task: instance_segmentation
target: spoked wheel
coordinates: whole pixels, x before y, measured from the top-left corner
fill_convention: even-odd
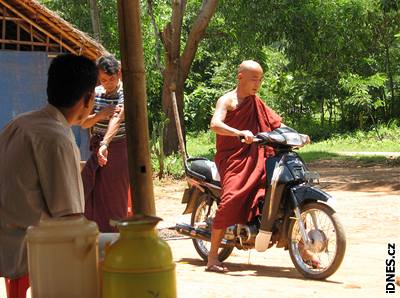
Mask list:
[[[217,205],[214,200],[211,207],[207,204],[206,195],[203,195],[198,201],[192,213],[191,220],[191,225],[197,229],[203,229],[211,234],[211,229],[212,221],[215,215],[217,209]],[[209,252],[211,246],[211,242],[198,239],[192,239],[194,246],[196,250],[203,260],[207,261]],[[219,261],[223,261],[228,258],[232,251],[233,251],[234,247],[224,247],[219,249],[218,254]],[[211,208],[208,217],[207,215],[209,208]]]
[[[304,224],[306,233],[311,241],[308,247],[305,246],[301,236],[301,231],[297,220],[293,220],[289,228],[289,251],[292,261],[299,272],[307,278],[316,279],[324,279],[332,275],[339,267],[343,259],[345,253],[346,245],[345,233],[343,227],[339,221],[338,217],[333,209],[327,205],[321,203],[313,202],[303,206],[300,211]]]

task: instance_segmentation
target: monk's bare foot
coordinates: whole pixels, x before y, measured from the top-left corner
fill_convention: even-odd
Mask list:
[[[228,272],[228,270],[224,264],[217,259],[219,258],[211,258],[209,257],[205,271],[210,272],[223,273]]]
[[[209,266],[207,265],[206,269],[205,270],[205,271],[210,272],[220,273],[224,273],[228,272],[228,270],[222,263],[219,265],[215,265],[217,264]]]

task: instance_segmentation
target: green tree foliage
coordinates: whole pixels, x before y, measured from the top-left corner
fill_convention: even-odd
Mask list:
[[[225,64],[214,65],[214,69],[226,64],[231,73],[235,70],[231,62],[237,65],[242,59],[254,59],[260,62],[266,71],[266,78],[260,93],[267,102],[284,116],[285,123],[313,131],[318,127],[317,137],[328,137],[330,131],[343,131],[374,126],[378,122],[385,122],[398,117],[399,97],[397,89],[399,82],[399,49],[396,37],[400,29],[398,1],[358,0],[339,0],[335,1],[305,0],[293,1],[287,0],[243,1],[221,0],[215,23],[209,27],[218,31],[209,33],[207,40],[210,48],[216,45],[227,55],[226,59],[216,53],[211,55]],[[359,78],[367,93],[365,103],[371,101],[376,103],[363,106],[352,104],[355,95],[343,83],[343,78]],[[379,86],[370,86],[371,78],[379,78]],[[365,111],[367,106],[370,112]]]
[[[334,0],[330,1],[312,0],[219,0],[216,11],[199,46],[184,88],[184,116],[187,132],[207,131],[217,98],[235,86],[237,65],[244,59],[253,59],[260,62],[265,71],[264,83],[260,91],[260,96],[284,118],[285,123],[312,134],[314,139],[325,138],[335,132],[375,127],[382,123],[399,123],[400,115],[400,21],[399,0]],[[165,64],[164,49],[155,36],[152,21],[148,12],[147,0],[142,0],[142,29],[146,64],[150,127],[157,127],[162,118],[162,107],[161,103],[163,82],[159,66]],[[82,30],[92,34],[88,1],[72,0],[41,0],[49,7]],[[116,0],[98,0],[101,24],[102,40],[107,49],[118,56],[118,38],[116,12]],[[181,41],[184,45],[202,0],[187,1],[182,27]],[[155,23],[162,29],[170,21],[172,1],[153,0]]]

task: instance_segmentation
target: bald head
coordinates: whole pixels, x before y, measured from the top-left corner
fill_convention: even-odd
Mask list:
[[[251,60],[244,60],[239,66],[238,70],[238,74],[241,73],[250,71],[254,71],[263,73],[263,70],[261,66],[258,62]]]
[[[263,70],[259,63],[252,60],[246,60],[241,63],[238,69],[237,80],[238,81],[237,88],[237,93],[239,97],[246,97],[251,95],[255,95],[258,91],[261,85],[263,77]]]

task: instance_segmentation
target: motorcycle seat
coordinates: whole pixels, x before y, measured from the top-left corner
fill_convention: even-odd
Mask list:
[[[189,159],[190,163],[189,166],[190,170],[198,174],[199,174],[205,178],[205,181],[213,184],[217,186],[220,186],[220,177],[216,166],[214,162],[207,159],[200,158],[202,159]]]

